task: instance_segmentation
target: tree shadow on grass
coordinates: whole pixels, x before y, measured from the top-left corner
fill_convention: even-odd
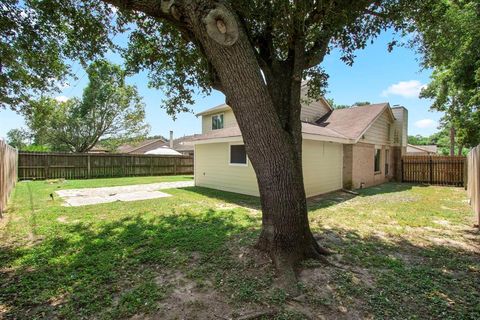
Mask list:
[[[185,187],[181,189],[214,199],[218,200],[223,202],[232,203],[236,205],[248,208],[257,210],[261,210],[259,197],[230,192],[224,191],[203,187]]]
[[[315,210],[331,206],[354,198],[358,196],[365,197],[384,194],[400,192],[410,190],[415,186],[424,186],[420,185],[401,183],[386,183],[384,184],[363,189],[354,190],[358,195],[353,194],[341,191],[336,191],[321,195],[308,198],[307,201],[309,206],[309,210]],[[185,187],[181,189],[225,202],[231,203],[252,209],[261,210],[260,201],[258,197],[229,192],[203,187]]]
[[[42,240],[29,246],[0,248],[0,275],[2,279],[0,287],[0,305],[4,318],[90,318],[98,314],[108,318],[105,310],[118,307],[114,302],[125,288],[135,287],[138,283],[152,282],[152,272],[180,268],[189,262],[195,254],[210,263],[217,261],[222,255],[227,240],[234,235],[249,228],[248,221],[241,220],[238,215],[229,215],[211,210],[200,213],[188,213],[147,218],[139,215],[107,223],[65,225],[59,234]]]
[[[338,295],[343,303],[361,303],[354,308],[366,312],[360,317],[372,317],[383,319],[405,319],[409,318],[430,319],[480,319],[480,306],[478,302],[480,295],[480,256],[475,251],[463,248],[427,243],[417,244],[401,236],[379,237],[374,235],[362,236],[354,230],[335,228],[318,234],[321,243],[338,253],[330,259],[337,265],[342,265],[346,269],[329,268],[329,275],[326,280],[324,267],[304,270],[303,275],[307,293],[314,299],[316,295],[322,302],[330,296]],[[326,282],[334,288],[335,293],[325,293],[325,289],[321,287],[320,282]],[[346,315],[336,315],[332,318],[344,318]],[[359,316],[351,313],[349,318]]]
[[[111,222],[64,224],[57,233],[24,247],[0,247],[0,316],[19,319],[46,318],[126,318],[138,313],[157,313],[154,302],[164,298],[166,288],[156,284],[154,279],[158,272],[184,270],[205,276],[227,276],[231,280],[217,283],[215,288],[224,295],[237,297],[235,303],[272,303],[281,300],[281,295],[271,297],[266,284],[258,285],[258,269],[252,270],[254,264],[237,260],[239,255],[229,253],[228,248],[237,235],[250,239],[255,237],[257,224],[241,214],[225,214],[225,211],[208,209],[198,213],[186,211],[180,215],[155,215],[141,214]],[[339,253],[330,259],[346,269],[326,267],[309,269],[311,279],[305,283],[308,307],[329,313],[336,307],[355,305],[352,301],[360,301],[359,310],[364,307],[367,315],[371,313],[378,318],[432,318],[479,319],[480,265],[479,256],[471,251],[438,244],[419,245],[399,236],[392,237],[362,236],[354,230],[334,228],[319,234],[321,244]],[[258,209],[258,198],[196,187],[184,189],[216,199]],[[329,287],[320,274],[327,274],[340,301],[326,306],[321,288]],[[346,314],[336,311],[332,318],[347,318]],[[387,190],[399,191],[400,187],[385,186]],[[316,295],[320,297],[316,302],[310,299]]]
[[[258,277],[258,266],[228,249],[237,236],[252,237],[254,226],[239,215],[226,215],[223,211],[206,210],[200,213],[187,212],[181,215],[152,216],[140,215],[106,223],[66,225],[58,234],[31,245],[17,248],[0,248],[0,266],[2,281],[0,285],[0,303],[5,318],[113,318],[127,318],[139,313],[156,314],[158,302],[165,297],[167,288],[156,284],[155,278],[159,273],[180,270],[207,277],[221,277],[214,289],[226,297],[235,297],[233,304],[284,304],[277,290],[273,296],[268,283]],[[392,237],[362,236],[354,230],[335,228],[318,234],[321,243],[339,253],[329,259],[345,268],[325,267],[307,269],[302,272],[303,289],[307,297],[304,306],[322,314],[328,314],[333,318],[343,319],[371,314],[379,318],[429,318],[478,319],[480,308],[478,304],[480,285],[478,278],[480,271],[480,258],[475,252],[443,245],[419,245],[399,236]],[[341,306],[347,306],[353,314],[338,311]],[[331,288],[335,292],[325,297],[326,288]],[[179,308],[186,302],[178,300]],[[332,303],[326,304],[327,299],[333,299]]]
[[[357,189],[353,191],[355,194],[342,191],[336,191],[329,193],[317,196],[312,197],[308,199],[309,210],[315,210],[325,208],[353,199],[357,197],[363,197],[376,196],[380,195],[400,192],[407,191],[412,189],[412,187],[419,186],[421,187],[425,185],[417,185],[413,184],[401,183],[388,182],[383,184],[362,189]]]

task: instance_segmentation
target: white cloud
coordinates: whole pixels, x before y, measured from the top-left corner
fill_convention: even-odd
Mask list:
[[[431,119],[423,119],[418,121],[417,121],[414,123],[416,127],[423,129],[428,128],[434,128],[438,126],[437,122],[435,120]]]
[[[59,102],[65,102],[69,100],[69,98],[65,96],[58,96],[54,98],[56,99],[54,100],[57,100]]]
[[[382,96],[386,97],[390,95],[398,95],[407,98],[416,98],[419,96],[421,89],[425,86],[420,81],[416,80],[410,80],[408,81],[401,81],[395,84],[389,86],[387,89],[382,92]]]

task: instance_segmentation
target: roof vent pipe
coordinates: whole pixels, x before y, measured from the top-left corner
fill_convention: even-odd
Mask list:
[[[174,131],[170,130],[170,134],[169,145],[170,149],[173,149],[173,132]]]

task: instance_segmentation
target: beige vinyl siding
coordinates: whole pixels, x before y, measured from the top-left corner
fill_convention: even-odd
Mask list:
[[[306,101],[302,103],[301,115],[301,119],[302,121],[313,122],[317,120],[330,111],[329,107],[327,106],[323,100],[324,99],[321,99],[317,101]]]
[[[199,144],[195,146],[195,185],[199,186],[257,196],[259,195],[258,187],[255,174],[250,163],[246,166],[235,166],[229,165],[229,143],[211,143],[207,144]],[[304,140],[303,149],[303,160],[304,180],[306,191],[308,197],[336,190],[341,189],[342,185],[342,169],[343,149],[341,144],[308,140]]]
[[[232,127],[237,125],[236,119],[234,115],[232,110],[225,110],[227,111],[222,111],[220,112],[202,116],[202,133],[206,133],[212,131],[212,116],[219,114],[223,114],[224,128]]]
[[[342,176],[343,158],[343,145],[338,143],[325,142],[309,140],[303,140],[303,166],[305,190],[308,197],[329,192],[340,189],[342,188],[343,180]]]
[[[389,130],[388,129],[389,123],[391,126],[390,134],[392,134],[393,126],[391,119],[388,114],[386,109],[381,115],[364,134],[364,139],[361,139],[360,142],[365,143],[369,143],[379,145],[386,145],[392,143],[388,135]]]
[[[195,160],[195,185],[199,186],[245,194],[259,196],[256,176],[250,163],[248,162],[247,166],[229,165],[229,143],[210,143],[195,145],[195,150],[194,154]]]

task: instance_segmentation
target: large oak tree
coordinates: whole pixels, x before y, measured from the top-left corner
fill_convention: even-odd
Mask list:
[[[150,70],[150,86],[164,89],[168,97],[164,104],[170,114],[188,109],[197,88],[206,92],[213,88],[222,92],[235,115],[242,133],[248,155],[256,174],[260,191],[263,219],[258,248],[269,253],[281,273],[291,280],[295,264],[304,259],[320,259],[330,252],[318,244],[309,228],[302,170],[301,95],[302,80],[309,79],[308,97],[315,98],[322,93],[327,77],[319,65],[332,48],[339,48],[343,52],[342,59],[349,64],[353,62],[355,50],[362,48],[383,30],[391,27],[400,28],[411,22],[404,16],[417,11],[417,1],[391,0],[276,0],[269,1],[153,0],[42,0],[29,0],[20,3],[15,0],[6,0],[0,7],[6,22],[2,24],[2,76],[3,105],[20,105],[30,92],[8,89],[8,84],[23,88],[22,83],[39,88],[38,77],[61,77],[69,72],[61,62],[66,58],[86,60],[104,52],[113,45],[109,35],[129,29],[129,45],[122,50],[130,71]],[[34,53],[39,54],[46,64],[54,64],[57,68],[43,69]],[[29,52],[24,51],[25,46],[34,48]],[[15,67],[25,71],[19,75]],[[424,7],[429,5],[424,1],[419,1]]]

